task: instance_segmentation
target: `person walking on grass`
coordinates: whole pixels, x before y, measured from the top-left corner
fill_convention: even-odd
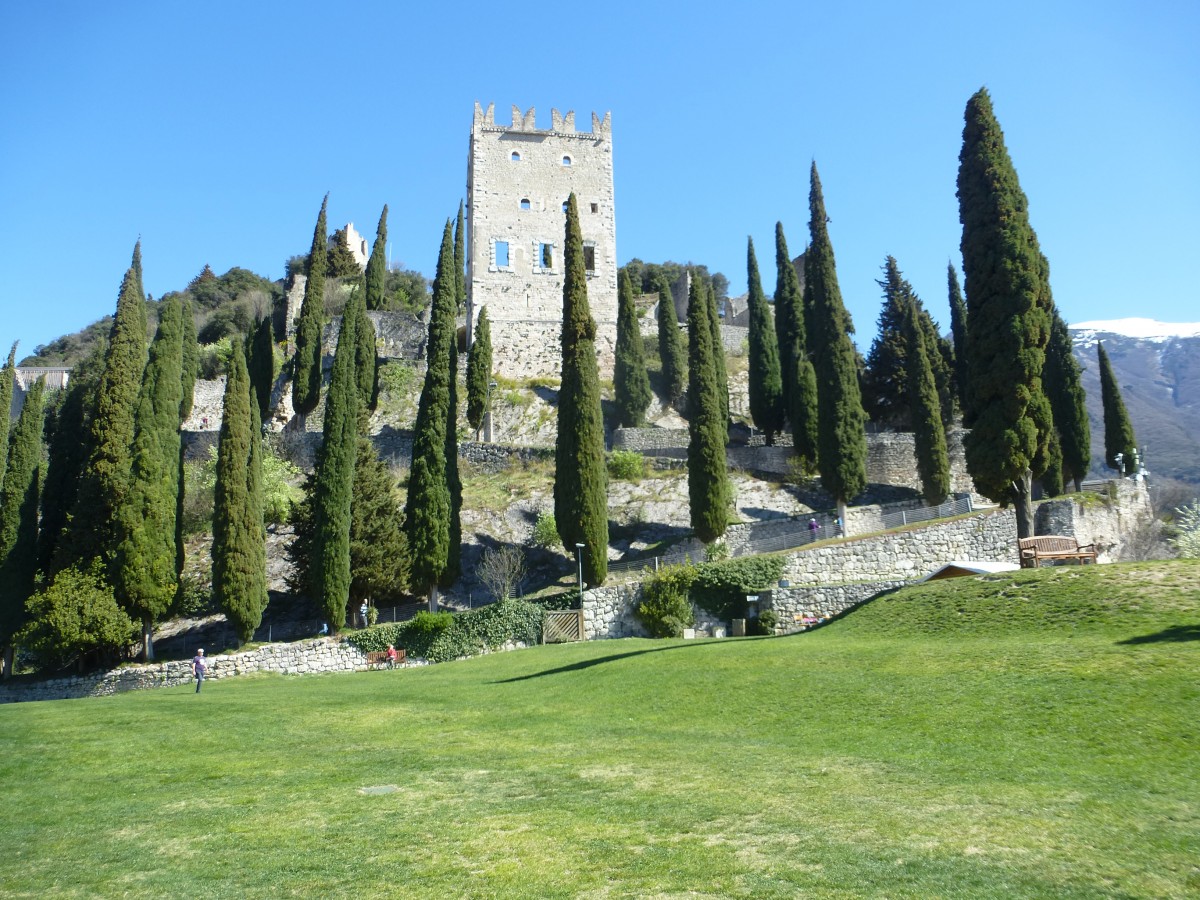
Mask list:
[[[192,668],[193,676],[196,681],[196,693],[199,693],[205,676],[207,667],[203,648],[200,648],[192,661]]]

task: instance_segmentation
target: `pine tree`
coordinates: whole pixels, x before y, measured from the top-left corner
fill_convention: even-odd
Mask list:
[[[451,501],[446,472],[446,429],[449,418],[450,396],[450,347],[455,338],[455,294],[454,261],[451,225],[447,219],[439,253],[426,346],[427,366],[414,429],[412,461],[405,512],[405,518],[411,565],[411,583],[413,591],[427,594],[431,611],[437,610],[437,587],[446,568],[449,553]]]
[[[865,414],[862,407],[857,370],[857,355],[850,337],[854,327],[843,304],[837,279],[835,259],[827,228],[827,218],[821,185],[814,161],[810,175],[810,245],[806,254],[805,307],[812,310],[810,344],[814,349],[814,368],[817,376],[818,466],[823,488],[836,498],[840,518],[845,522],[845,503],[866,488],[866,461]]]
[[[326,224],[327,194],[323,201],[315,228],[309,257],[304,295],[296,328],[293,387],[293,406],[297,414],[303,417],[312,412],[319,402],[322,376],[322,335],[324,316],[324,285],[327,269],[327,228]]]
[[[1082,384],[1080,367],[1072,352],[1072,343],[1068,327],[1056,310],[1053,310],[1043,380],[1051,407],[1059,444],[1062,467],[1061,479],[1073,481],[1074,491],[1079,491],[1090,466],[1090,426],[1086,406],[1086,397]]]
[[[775,323],[779,348],[782,390],[785,414],[791,426],[794,452],[810,469],[818,460],[818,389],[814,361],[808,349],[807,318],[796,272],[791,260],[781,222],[777,222],[775,235],[777,276],[775,296]]]
[[[376,236],[366,268],[365,279],[366,292],[365,299],[367,310],[385,310],[385,294],[387,270],[386,248],[387,240],[387,223],[388,207],[385,203],[378,223]]]
[[[15,355],[18,344],[14,342],[11,348],[5,366],[0,371],[0,485],[3,484],[6,469],[12,402],[15,384]]]
[[[1104,428],[1105,463],[1109,467],[1115,469],[1127,476],[1137,473],[1138,465],[1135,434],[1123,401],[1120,388],[1103,345],[1097,342]]]
[[[41,478],[43,415],[43,382],[39,379],[30,387],[8,447],[5,479],[0,491],[0,644],[4,649],[3,675],[12,674],[13,638],[24,623],[26,616],[26,602],[34,590],[37,565],[38,513]]]
[[[247,366],[249,379],[257,398],[260,420],[268,419],[271,396],[275,375],[274,338],[272,325],[270,317],[265,317],[258,322],[247,342]]]
[[[1015,505],[1019,538],[1033,535],[1032,480],[1045,470],[1052,422],[1049,404],[1042,390],[1042,373],[1050,326],[1048,268],[1028,218],[1028,203],[1009,156],[986,89],[979,90],[967,103],[958,177],[958,195],[962,232],[961,247],[968,314],[966,357],[968,369],[968,407],[975,420],[965,443],[967,467],[979,492],[998,503]]]
[[[664,389],[669,403],[675,403],[683,394],[687,383],[686,352],[684,348],[674,304],[670,281],[665,275],[660,275],[657,281],[659,300],[657,310],[658,340]]]
[[[729,401],[727,369],[719,313],[714,289],[708,281],[701,279],[704,290],[712,339],[712,359],[716,380],[720,420],[725,423],[725,438],[727,441],[729,417]]]
[[[689,421],[688,474],[691,525],[697,536],[705,543],[711,543],[726,532],[730,495],[726,470],[726,452],[727,422],[721,418],[719,389],[716,368],[713,362],[714,348],[706,288],[701,279],[695,277],[690,284],[688,320],[689,350]]]
[[[115,548],[120,536],[116,516],[128,488],[132,464],[131,450],[134,434],[134,420],[146,357],[146,319],[144,302],[139,295],[135,270],[132,266],[125,274],[105,356],[104,370],[97,390],[90,434],[91,456],[81,478],[65,552],[69,555],[67,563],[107,557]]]
[[[357,279],[362,273],[357,258],[349,246],[348,228],[343,228],[335,231],[329,242],[326,265],[328,276],[334,278]]]
[[[91,441],[91,422],[96,406],[96,397],[103,372],[108,341],[100,340],[87,356],[73,367],[67,386],[56,406],[52,406],[46,432],[49,437],[48,463],[42,503],[42,519],[39,538],[39,570],[53,575],[70,563],[69,538],[66,532],[70,514],[75,507],[81,481],[93,448]]]
[[[461,312],[466,306],[465,262],[465,237],[463,204],[461,199],[454,231],[454,260],[456,313]]]
[[[863,406],[872,421],[903,430],[911,425],[909,398],[909,375],[907,369],[909,343],[906,333],[909,308],[913,303],[914,295],[910,284],[902,277],[895,258],[889,255],[884,265],[885,279],[876,282],[883,290],[883,303],[877,323],[877,335],[871,346],[866,359],[863,394]]]
[[[784,419],[781,374],[777,337],[762,285],[752,239],[748,239],[747,266],[748,282],[749,338],[749,406],[754,425],[764,433],[765,444],[774,445],[775,436],[782,428]]]
[[[627,272],[622,271],[619,276],[618,289],[618,312],[614,375],[614,393],[618,424],[622,427],[637,427],[641,425],[652,396],[646,367],[642,337],[634,303],[632,285]]]
[[[339,631],[346,619],[351,576],[349,547],[354,467],[357,450],[359,396],[356,375],[356,328],[359,320],[357,310],[364,300],[357,294],[351,298],[344,314],[335,352],[330,387],[326,398],[322,444],[317,461],[314,508],[314,580],[320,605],[334,630]]]
[[[467,411],[468,423],[475,430],[477,441],[486,415],[490,412],[490,385],[492,365],[492,352],[489,322],[486,305],[480,310],[476,324],[474,337],[469,351],[467,369]]]
[[[576,197],[572,191],[568,199],[564,244],[564,271],[562,345],[562,380],[559,394],[554,493],[556,522],[559,535],[568,553],[583,543],[583,579],[590,585],[603,584],[607,574],[608,523],[607,518],[607,482],[600,394],[595,351],[596,325],[589,308],[582,239]]]
[[[357,452],[354,473],[350,539],[351,579],[349,595],[352,609],[363,601],[395,601],[409,581],[408,551],[403,528],[404,520],[395,490],[395,482],[386,463],[380,458],[369,438],[360,434],[357,439]]]
[[[931,506],[941,504],[950,492],[950,468],[938,393],[930,357],[939,350],[930,344],[929,337],[922,327],[916,302],[905,304],[904,336],[906,344],[905,363],[909,412],[913,428],[916,465],[922,486],[923,499]]]
[[[213,519],[212,567],[214,599],[234,627],[239,643],[250,640],[259,623],[265,603],[263,585],[263,534],[260,498],[256,517],[252,488],[255,481],[261,482],[261,475],[255,476],[256,445],[261,437],[253,430],[256,410],[252,408],[252,393],[241,344],[235,340],[232,347],[225,391],[218,450]]]
[[[183,350],[182,308],[178,299],[172,298],[162,302],[158,327],[143,375],[135,420],[130,487],[117,511],[120,540],[110,572],[117,601],[142,625],[143,655],[146,660],[153,660],[153,624],[167,611],[176,592],[178,556],[176,518],[178,504]]]
[[[964,424],[969,426],[972,420],[970,416],[967,389],[967,364],[966,349],[968,322],[966,305],[960,287],[957,273],[952,263],[948,267],[948,289],[953,349],[955,393],[964,418]]]

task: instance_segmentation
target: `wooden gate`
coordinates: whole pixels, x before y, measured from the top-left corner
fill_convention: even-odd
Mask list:
[[[543,643],[571,642],[585,640],[583,610],[578,610],[554,610],[545,612],[542,637]]]

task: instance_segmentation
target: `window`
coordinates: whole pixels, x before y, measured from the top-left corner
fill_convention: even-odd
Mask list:
[[[562,166],[572,166],[572,160],[569,155],[564,155],[562,158]]]
[[[553,269],[553,245],[549,243],[540,243],[538,246],[538,260],[542,269],[547,270]]]
[[[514,162],[518,162],[521,160],[521,156],[519,152],[514,150],[511,154],[510,159]]]
[[[568,201],[564,201],[562,205],[562,210],[565,214],[568,210]]]
[[[585,243],[583,248],[585,269],[589,273],[595,272],[595,244]]]
[[[525,198],[520,200],[520,210],[531,210],[531,203],[529,199]]]
[[[590,204],[590,210],[592,214],[598,213],[598,203],[594,202]]]
[[[495,254],[495,264],[497,268],[505,268],[509,267],[509,245],[507,241],[502,241],[498,240],[494,242]]]

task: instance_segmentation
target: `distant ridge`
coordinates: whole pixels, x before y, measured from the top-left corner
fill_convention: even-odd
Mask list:
[[[1155,340],[1166,340],[1174,338],[1200,337],[1200,322],[1186,323],[1166,323],[1146,318],[1131,317],[1122,319],[1090,321],[1069,325],[1070,331],[1115,334],[1138,339]]]

